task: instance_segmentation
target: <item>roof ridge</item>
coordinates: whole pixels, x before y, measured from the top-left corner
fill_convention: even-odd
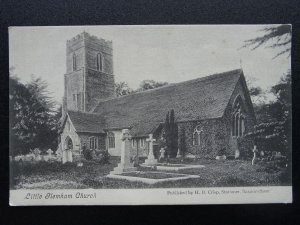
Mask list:
[[[176,86],[192,82],[209,79],[210,78],[215,78],[221,75],[224,75],[228,73],[230,75],[232,75],[233,72],[238,72],[243,73],[243,70],[241,69],[235,69],[233,70],[227,71],[219,73],[216,73],[202,77],[200,77],[193,79],[180,82],[176,83],[172,83],[159,87],[153,89],[149,89],[144,91],[132,93],[130,94],[117,97],[114,97],[98,101],[98,102],[95,106],[91,111],[92,113],[97,108],[100,103],[107,102],[113,100],[124,98],[135,95],[139,95],[140,94],[154,92],[159,90],[165,88]]]

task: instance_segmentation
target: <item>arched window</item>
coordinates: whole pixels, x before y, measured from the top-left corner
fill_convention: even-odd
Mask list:
[[[98,147],[98,142],[96,137],[93,136],[89,138],[90,144],[90,149],[97,149]]]
[[[202,138],[201,138],[203,135],[203,130],[198,126],[194,129],[193,136],[193,145],[198,146],[202,145],[201,144],[201,142]]]
[[[134,148],[137,142],[137,140],[135,139],[130,140],[132,141],[132,147]]]
[[[115,137],[114,133],[110,132],[108,134],[108,144],[109,148],[115,148]]]
[[[72,63],[73,67],[73,71],[77,70],[77,58],[75,52],[73,55]]]
[[[98,53],[96,59],[96,63],[97,71],[103,71],[103,57],[101,53]]]
[[[244,121],[245,121],[244,116],[245,113],[243,104],[242,99],[239,95],[235,100],[234,103],[233,107],[232,124],[232,136],[239,137],[243,136],[245,130],[245,126]]]

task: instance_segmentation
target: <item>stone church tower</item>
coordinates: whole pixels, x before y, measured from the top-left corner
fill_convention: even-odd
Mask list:
[[[66,73],[64,76],[64,88],[63,111],[70,110],[88,112],[96,106],[98,102],[115,96],[114,88],[113,61],[113,57],[112,42],[90,35],[84,32],[67,41],[66,50]]]

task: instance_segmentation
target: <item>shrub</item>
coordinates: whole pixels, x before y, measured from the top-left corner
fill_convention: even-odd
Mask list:
[[[252,151],[253,149],[254,143],[252,138],[248,136],[244,136],[246,137],[239,137],[237,140],[238,148],[240,152],[240,157],[243,159],[250,159],[253,155]]]
[[[110,162],[109,163],[110,156],[109,152],[107,150],[103,150],[103,152],[102,150],[99,156],[100,156],[100,162],[103,164],[109,164]]]
[[[226,150],[224,149],[226,148],[220,148],[217,153],[218,156],[222,156],[225,155]]]
[[[83,149],[83,153],[82,151],[83,154],[85,159],[88,160],[92,160],[92,151],[88,149]]]

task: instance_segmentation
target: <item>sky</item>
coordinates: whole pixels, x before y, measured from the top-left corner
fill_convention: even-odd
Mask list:
[[[290,58],[285,55],[272,59],[280,50],[262,47],[253,51],[249,48],[241,48],[246,40],[262,35],[261,29],[264,25],[172,25],[146,26],[79,26],[65,27],[61,26],[51,27],[9,27],[9,57],[10,67],[15,67],[13,74],[17,75],[23,83],[30,82],[31,76],[42,77],[49,85],[49,92],[59,104],[63,98],[64,78],[66,71],[66,41],[84,31],[96,36],[113,42],[114,73],[116,82],[125,81],[131,88],[136,89],[141,81],[150,79],[163,82],[175,83],[205,76],[216,73],[242,68],[246,77],[252,77],[254,85],[267,89],[278,82],[281,76],[291,68]]]

